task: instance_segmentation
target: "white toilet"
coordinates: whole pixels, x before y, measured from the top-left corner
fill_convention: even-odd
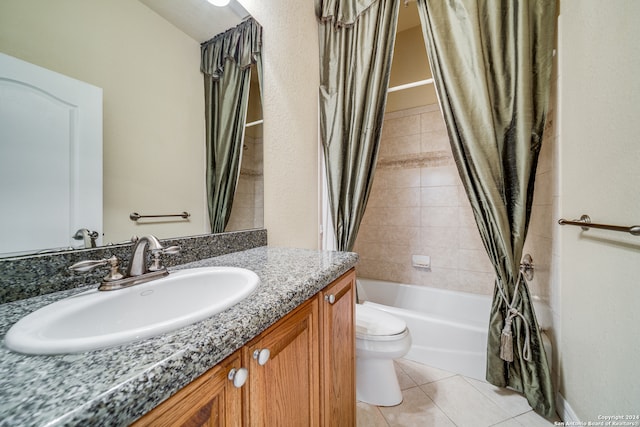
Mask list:
[[[393,360],[402,357],[409,351],[411,344],[411,337],[406,324],[403,320],[385,312],[360,304],[356,304],[356,394],[359,401],[379,406],[393,406],[402,403],[402,395],[394,367]]]

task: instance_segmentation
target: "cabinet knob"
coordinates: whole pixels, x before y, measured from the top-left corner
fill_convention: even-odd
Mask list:
[[[238,369],[234,368],[229,371],[228,378],[233,384],[236,388],[242,387],[245,383],[247,379],[248,375],[248,370],[245,368],[240,368]]]
[[[270,353],[269,349],[256,349],[253,353],[253,357],[258,363],[261,366],[266,364],[270,357]]]
[[[330,304],[334,304],[335,302],[335,295],[333,294],[328,294],[330,295],[325,295],[324,299],[330,303]]]

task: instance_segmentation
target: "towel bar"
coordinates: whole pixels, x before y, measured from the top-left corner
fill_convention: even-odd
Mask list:
[[[580,220],[569,220],[561,219],[557,222],[561,225],[572,225],[579,226],[585,231],[591,228],[610,230],[630,233],[635,236],[640,236],[640,225],[628,226],[622,226],[603,224],[591,223],[591,219],[587,214],[581,216]]]
[[[137,221],[142,218],[151,218],[172,217],[180,217],[184,219],[186,219],[190,217],[189,213],[185,211],[180,214],[155,215],[141,215],[136,212],[131,213],[129,217],[133,221]]]

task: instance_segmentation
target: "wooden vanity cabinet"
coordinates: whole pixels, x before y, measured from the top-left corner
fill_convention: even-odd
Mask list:
[[[350,270],[318,294],[308,300],[256,337],[243,347],[137,421],[133,426],[208,426],[355,426],[356,395],[355,390],[355,328],[354,317],[355,271]],[[242,368],[248,369],[247,382],[240,388],[236,388],[228,378],[229,370]]]
[[[241,368],[241,351],[239,350],[233,354],[179,391],[167,400],[135,422],[133,427],[162,427],[166,426],[195,427],[215,427],[220,426],[239,427],[243,425],[242,414],[242,389],[234,386],[232,381],[228,377],[230,370]]]
[[[350,271],[339,278],[321,292],[320,296],[322,327],[321,369],[322,393],[321,399],[322,405],[321,424],[325,426],[352,426],[356,425],[355,338],[355,273]]]
[[[246,418],[249,426],[319,426],[319,399],[320,387],[318,323],[318,298],[313,298],[303,304],[243,348],[244,365],[249,366],[248,386],[243,388]],[[260,360],[265,351],[269,352],[269,360]]]

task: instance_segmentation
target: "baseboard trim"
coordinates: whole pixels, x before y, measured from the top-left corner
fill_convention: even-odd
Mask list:
[[[569,422],[576,423],[576,425],[580,425],[580,421],[578,417],[571,407],[570,405],[560,393],[557,393],[556,404],[558,414],[565,424]]]

